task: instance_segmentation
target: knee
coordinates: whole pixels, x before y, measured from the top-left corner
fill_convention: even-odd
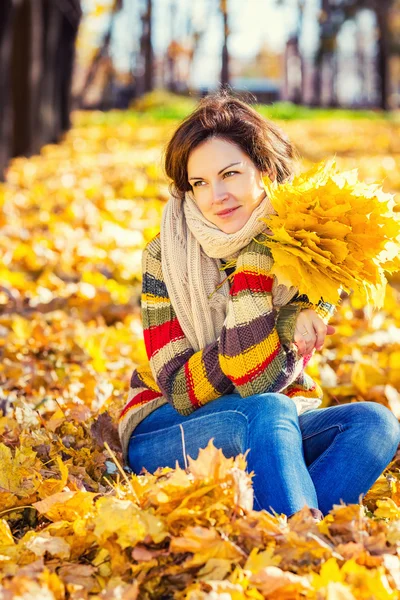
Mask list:
[[[393,457],[397,449],[400,442],[400,423],[396,417],[390,409],[378,403],[366,401],[359,404],[363,418],[360,424],[365,435],[368,439],[370,447],[375,453],[380,451],[385,452]]]
[[[297,421],[297,409],[296,405],[292,399],[284,394],[280,393],[263,393],[255,395],[251,399],[256,417],[262,418],[264,417],[269,420],[283,417],[287,419],[293,418]]]

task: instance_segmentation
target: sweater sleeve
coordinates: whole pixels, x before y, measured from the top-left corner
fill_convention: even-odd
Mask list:
[[[313,309],[321,318],[326,325],[334,313],[336,309],[335,305],[325,302],[321,298],[317,305],[310,302],[307,295],[303,294],[302,295],[296,294],[289,303],[284,306],[280,307],[277,319],[277,329],[281,340],[282,340],[289,344],[292,340],[292,333],[294,337],[294,331],[292,332],[290,326],[288,328],[288,323],[290,323],[290,316],[294,313],[298,314],[297,308],[301,306],[300,310]]]
[[[220,336],[219,349],[220,364],[223,372],[234,384],[243,398],[254,394],[270,392],[281,392],[295,381],[303,369],[304,361],[293,341],[296,322],[299,312],[311,304],[302,301],[303,297],[278,309],[272,305],[272,289],[274,278],[270,273],[273,262],[271,252],[267,247],[252,240],[239,254],[231,288],[226,320]]]
[[[231,289],[227,316],[219,338],[199,351],[193,350],[181,327],[168,295],[161,268],[161,247],[158,235],[144,248],[142,262],[143,280],[141,306],[145,346],[153,378],[164,397],[181,415],[188,415],[201,406],[223,395],[238,391],[243,397],[267,391],[281,391],[297,379],[304,364],[303,357],[299,356],[295,345],[291,343],[298,313],[303,309],[312,306],[303,296],[277,310],[272,307],[271,294],[273,278],[268,274],[273,262],[269,249],[252,241],[239,255]]]
[[[234,387],[230,379],[222,372],[218,358],[219,344],[218,340],[208,345],[202,350],[195,352],[189,343],[179,323],[168,295],[161,268],[161,247],[158,235],[146,247],[143,252],[142,263],[143,280],[141,302],[142,318],[145,346],[153,376],[164,397],[181,415],[188,415],[201,406],[223,395],[234,392]]]

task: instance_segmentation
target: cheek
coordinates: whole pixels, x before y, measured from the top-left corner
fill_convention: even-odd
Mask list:
[[[253,184],[253,188],[251,196],[252,196],[252,205],[254,206],[259,204],[265,196],[266,192],[264,186],[259,182],[254,181]]]
[[[197,205],[201,212],[204,214],[208,213],[211,209],[212,207],[212,203],[210,200],[209,196],[205,190],[202,190],[202,192],[194,195],[194,198]]]
[[[254,209],[261,201],[263,196],[262,195],[262,190],[258,189],[254,189],[250,192],[248,192],[245,198],[244,206],[250,211],[254,210]]]
[[[249,206],[253,206],[258,202],[263,189],[262,185],[253,177],[250,177],[242,180],[240,188],[240,192],[245,203]]]

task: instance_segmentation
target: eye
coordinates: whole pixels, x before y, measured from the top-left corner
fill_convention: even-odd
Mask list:
[[[223,178],[225,178],[226,175],[234,174],[238,174],[240,172],[236,171],[228,171],[223,174]],[[205,183],[201,180],[199,180],[193,183],[193,187],[199,187],[199,185],[197,184]]]

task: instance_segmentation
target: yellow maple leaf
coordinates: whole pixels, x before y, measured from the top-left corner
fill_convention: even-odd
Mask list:
[[[345,583],[345,578],[340,567],[337,562],[336,558],[331,557],[323,564],[321,568],[319,573],[312,573],[311,578],[312,583],[313,587],[317,590],[323,588],[327,586],[329,582],[336,582]]]
[[[376,501],[377,508],[374,513],[375,516],[389,519],[390,520],[400,520],[400,508],[392,499],[388,498],[383,498]]]
[[[190,527],[185,528],[181,537],[172,538],[170,545],[171,552],[192,552],[194,556],[190,563],[192,565],[205,563],[211,558],[217,558],[228,559],[233,561],[238,560],[243,557],[243,552],[231,541],[224,535],[213,529],[198,526]]]
[[[134,545],[140,541],[144,540],[148,534],[156,543],[163,540],[167,534],[162,520],[158,517],[148,512],[139,509],[129,500],[122,500],[112,497],[101,497],[96,504],[96,513],[94,517],[94,533],[100,541],[104,541],[115,534],[117,537],[119,545],[123,548]]]
[[[267,566],[278,566],[282,560],[282,558],[279,554],[275,554],[273,546],[269,546],[265,551],[261,551],[257,548],[253,548],[249,555],[245,564],[244,569],[250,570],[252,573],[256,573],[263,568]]]
[[[210,479],[217,481],[217,480],[226,478],[229,471],[233,466],[234,462],[234,458],[226,458],[220,448],[216,448],[213,443],[213,438],[211,438],[205,448],[200,448],[197,459],[195,460],[188,456],[189,469],[195,480],[197,479],[201,479],[206,481]]]
[[[8,492],[20,497],[28,497],[37,489],[41,481],[41,477],[39,471],[41,464],[33,450],[28,447],[17,448],[13,457],[11,449],[2,443],[0,443],[0,462],[1,466],[0,473],[0,486],[3,492]]]
[[[265,188],[276,213],[264,219],[270,231],[259,242],[269,247],[274,261],[271,274],[276,275],[279,283],[296,286],[301,293],[307,294],[311,302],[318,303],[321,297],[326,301],[337,305],[341,288],[347,292],[358,290],[367,303],[379,307],[383,306],[386,282],[385,271],[392,272],[400,270],[400,216],[394,212],[394,198],[389,194],[385,194],[377,184],[368,184],[358,181],[357,171],[338,172],[334,159],[318,164],[289,183],[280,184],[272,183],[268,177],[264,178]]]
[[[40,498],[44,498],[52,495],[56,493],[61,492],[67,483],[68,477],[68,468],[62,460],[60,456],[56,456],[55,460],[59,470],[61,477],[60,479],[53,478],[49,478],[43,481],[40,485],[37,491]]]
[[[1,518],[0,523],[0,546],[13,545],[15,544],[11,530],[9,525],[8,522]]]
[[[53,521],[63,520],[73,522],[78,518],[90,514],[93,509],[93,505],[96,494],[84,491],[75,492],[67,491],[61,491],[32,504],[40,513],[45,515],[49,519]]]
[[[341,570],[346,579],[347,583],[354,587],[361,596],[372,598],[379,600],[398,600],[398,592],[390,587],[384,567],[378,567],[374,569],[370,569],[358,564],[353,558],[344,563]]]

